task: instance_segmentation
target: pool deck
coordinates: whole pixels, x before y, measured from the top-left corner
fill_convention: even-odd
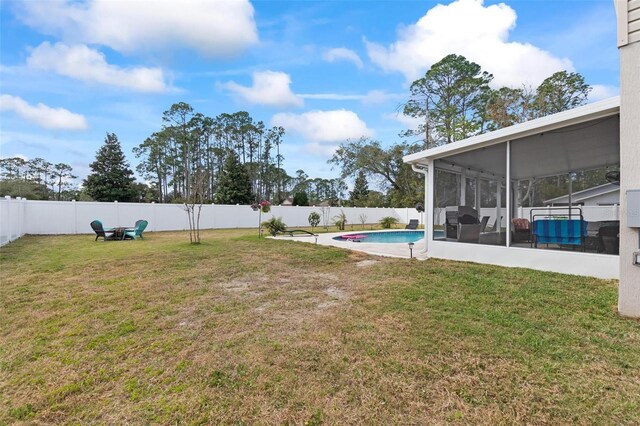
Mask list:
[[[366,253],[379,256],[399,258],[410,258],[410,252],[408,243],[371,243],[333,240],[334,237],[346,234],[354,235],[366,232],[393,232],[402,231],[401,228],[381,231],[346,231],[335,233],[330,233],[318,234],[317,244],[347,249]],[[292,237],[288,236],[277,236],[276,239],[283,240],[290,240],[315,244],[315,237],[311,235],[297,235]],[[424,239],[417,240],[413,248],[413,257],[422,260],[427,259],[427,254],[422,252],[424,245]]]

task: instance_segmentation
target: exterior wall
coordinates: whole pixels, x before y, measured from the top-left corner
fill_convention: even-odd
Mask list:
[[[640,41],[640,0],[614,0],[616,9],[617,17],[618,47],[626,46],[627,44]]]
[[[619,192],[613,192],[611,193],[598,195],[585,200],[584,201],[585,206],[591,206],[615,204],[620,204],[620,196]]]
[[[538,270],[609,279],[617,279],[619,275],[619,260],[618,256],[611,255],[522,248],[459,243],[455,242],[429,241],[429,257],[462,261],[466,261],[510,267],[528,268]]]
[[[99,219],[106,226],[132,226],[138,218],[149,221],[147,232],[182,230],[188,229],[187,215],[180,204],[159,204],[38,201],[0,198],[0,246],[10,242],[25,234],[76,234],[93,233],[89,225],[92,220]],[[245,228],[257,228],[260,215],[245,205],[203,205],[200,222],[201,229]],[[412,219],[417,219],[423,224],[423,216],[413,208],[346,208],[332,207],[327,214],[330,219],[344,211],[347,217],[347,230],[352,224],[357,228],[360,223],[360,215],[366,215],[366,224],[377,223],[382,217],[389,216],[397,218],[400,223],[407,223]],[[287,226],[292,227],[308,226],[308,215],[314,211],[322,216],[322,209],[318,207],[273,206],[270,213],[262,214],[262,220],[280,216]]]
[[[620,134],[621,154],[621,211],[626,212],[627,197],[625,192],[630,189],[640,189],[640,42],[635,42],[620,48],[621,90],[621,130]],[[638,229],[628,228],[626,224],[626,214],[622,214],[620,236],[620,278],[618,307],[621,314],[627,316],[640,317],[640,266],[633,266],[631,258],[633,252],[640,250],[639,243]]]

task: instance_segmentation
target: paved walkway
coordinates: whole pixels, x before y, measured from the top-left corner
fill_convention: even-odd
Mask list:
[[[342,248],[363,252],[374,255],[399,258],[410,258],[410,252],[408,243],[371,243],[347,241],[335,240],[332,238],[345,234],[357,234],[358,231],[318,234],[317,240],[317,244]],[[316,243],[316,237],[309,235],[297,235],[292,237],[288,236],[278,236],[276,239],[290,240],[311,243]],[[423,252],[424,246],[424,239],[417,240],[413,248],[413,257],[423,260],[427,258],[427,254]],[[399,231],[396,229],[386,231],[361,231],[364,232],[388,232]]]

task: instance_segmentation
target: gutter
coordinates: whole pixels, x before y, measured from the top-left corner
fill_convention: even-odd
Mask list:
[[[428,171],[428,167],[427,166],[423,166],[419,167],[414,164],[411,164],[411,167],[413,171],[421,174],[426,175]]]
[[[426,215],[430,213],[426,211],[427,203],[427,180],[428,166],[418,166],[412,162],[411,167],[413,171],[424,175],[425,187],[424,212],[425,216],[424,225],[424,234],[425,242],[424,249],[419,253],[428,255],[428,243],[427,241],[428,235]]]

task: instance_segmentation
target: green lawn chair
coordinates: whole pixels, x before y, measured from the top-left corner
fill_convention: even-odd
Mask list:
[[[125,232],[125,238],[137,239],[138,237],[142,239],[143,239],[143,235],[142,234],[146,227],[147,227],[148,223],[146,220],[140,220],[136,221],[135,226],[133,230],[129,230]]]
[[[111,239],[114,237],[114,232],[113,228],[104,228],[102,222],[99,220],[95,220],[90,223],[90,225],[96,234],[95,242],[99,237],[103,237],[104,240]]]

